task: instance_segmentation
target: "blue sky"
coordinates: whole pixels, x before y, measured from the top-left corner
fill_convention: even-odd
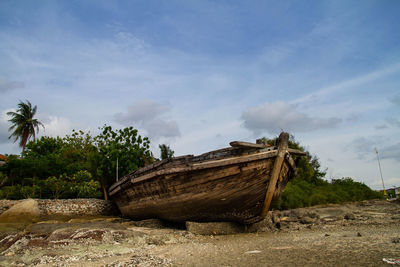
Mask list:
[[[319,158],[324,168],[328,168],[327,179],[350,176],[376,189],[382,188],[374,148],[378,147],[382,160],[383,175],[387,186],[400,186],[400,33],[400,1],[393,0],[363,1],[99,1],[3,1],[0,6],[0,153],[19,153],[20,149],[9,138],[6,112],[15,108],[19,100],[28,100],[38,106],[38,117],[47,127],[39,133],[44,135],[61,136],[71,133],[72,129],[81,129],[96,134],[97,128],[105,124],[117,127],[133,126],[151,138],[153,151],[158,155],[158,143],[168,143],[177,155],[196,154],[227,146],[231,140],[253,141],[261,136],[274,137],[283,129],[293,134],[300,143]]]

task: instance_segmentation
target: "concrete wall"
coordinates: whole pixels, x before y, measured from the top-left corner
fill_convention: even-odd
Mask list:
[[[77,216],[82,216],[89,215],[87,216],[104,215],[119,215],[118,208],[111,201],[107,201],[99,199],[62,199],[58,200],[46,199],[35,199],[38,203],[41,215],[54,215]],[[0,214],[15,204],[23,200],[0,200]]]

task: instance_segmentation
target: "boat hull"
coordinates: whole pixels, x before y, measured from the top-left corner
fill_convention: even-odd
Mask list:
[[[112,197],[123,215],[136,220],[155,218],[176,222],[191,221],[234,221],[245,224],[253,223],[263,219],[262,212],[265,198],[275,160],[277,156],[277,151],[268,151],[238,157],[197,163],[187,163],[184,167],[172,168],[167,171],[159,171],[148,176],[144,175],[126,179],[126,181],[113,188]],[[280,169],[278,180],[273,195],[273,199],[277,199],[290,179],[294,176],[296,170],[292,159],[287,154]]]

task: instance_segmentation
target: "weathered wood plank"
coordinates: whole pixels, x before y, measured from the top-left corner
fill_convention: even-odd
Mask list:
[[[281,171],[283,161],[284,161],[286,153],[288,148],[289,134],[284,132],[280,134],[279,141],[278,153],[275,160],[270,180],[266,194],[264,204],[262,211],[261,216],[264,217],[267,215],[275,190],[277,182],[278,179]]]
[[[125,177],[122,183],[114,184],[110,193],[124,215],[137,219],[156,218],[175,221],[193,220],[198,221],[235,221],[243,223],[251,223],[261,220],[267,191],[270,187],[275,189],[271,195],[271,200],[276,199],[292,176],[295,170],[294,162],[287,147],[282,150],[284,154],[277,178],[273,181],[273,168],[277,163],[278,150],[274,147],[268,148],[267,147],[246,149],[234,147],[209,152],[199,156],[176,159],[172,159],[161,164],[155,164],[150,168],[141,169]]]
[[[263,144],[257,144],[248,142],[238,141],[233,141],[229,143],[232,147],[249,148],[254,148],[259,149],[266,148],[267,146]]]
[[[248,155],[240,157],[228,158],[219,160],[204,162],[197,163],[187,166],[183,167],[179,167],[164,169],[157,171],[152,172],[139,177],[132,178],[130,183],[136,183],[159,176],[176,173],[182,172],[186,172],[204,169],[213,168],[229,165],[238,164],[252,161],[262,159],[271,158],[276,156],[277,151],[269,151],[260,153]]]
[[[291,154],[296,155],[303,156],[307,155],[307,153],[303,151],[295,149],[287,148],[287,151]]]

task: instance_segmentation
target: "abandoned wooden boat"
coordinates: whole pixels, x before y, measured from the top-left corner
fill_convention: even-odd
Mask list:
[[[304,152],[288,148],[289,135],[285,133],[280,134],[278,147],[269,147],[264,144],[256,144],[244,142],[230,142],[231,147],[212,151],[198,156],[188,155],[157,162],[127,175],[110,187],[109,194],[118,206],[123,215],[137,220],[141,219],[156,218],[171,221],[234,221],[246,224],[252,223],[262,220],[268,212],[271,202],[279,197],[289,180],[296,175],[296,165],[292,155],[304,155]]]

